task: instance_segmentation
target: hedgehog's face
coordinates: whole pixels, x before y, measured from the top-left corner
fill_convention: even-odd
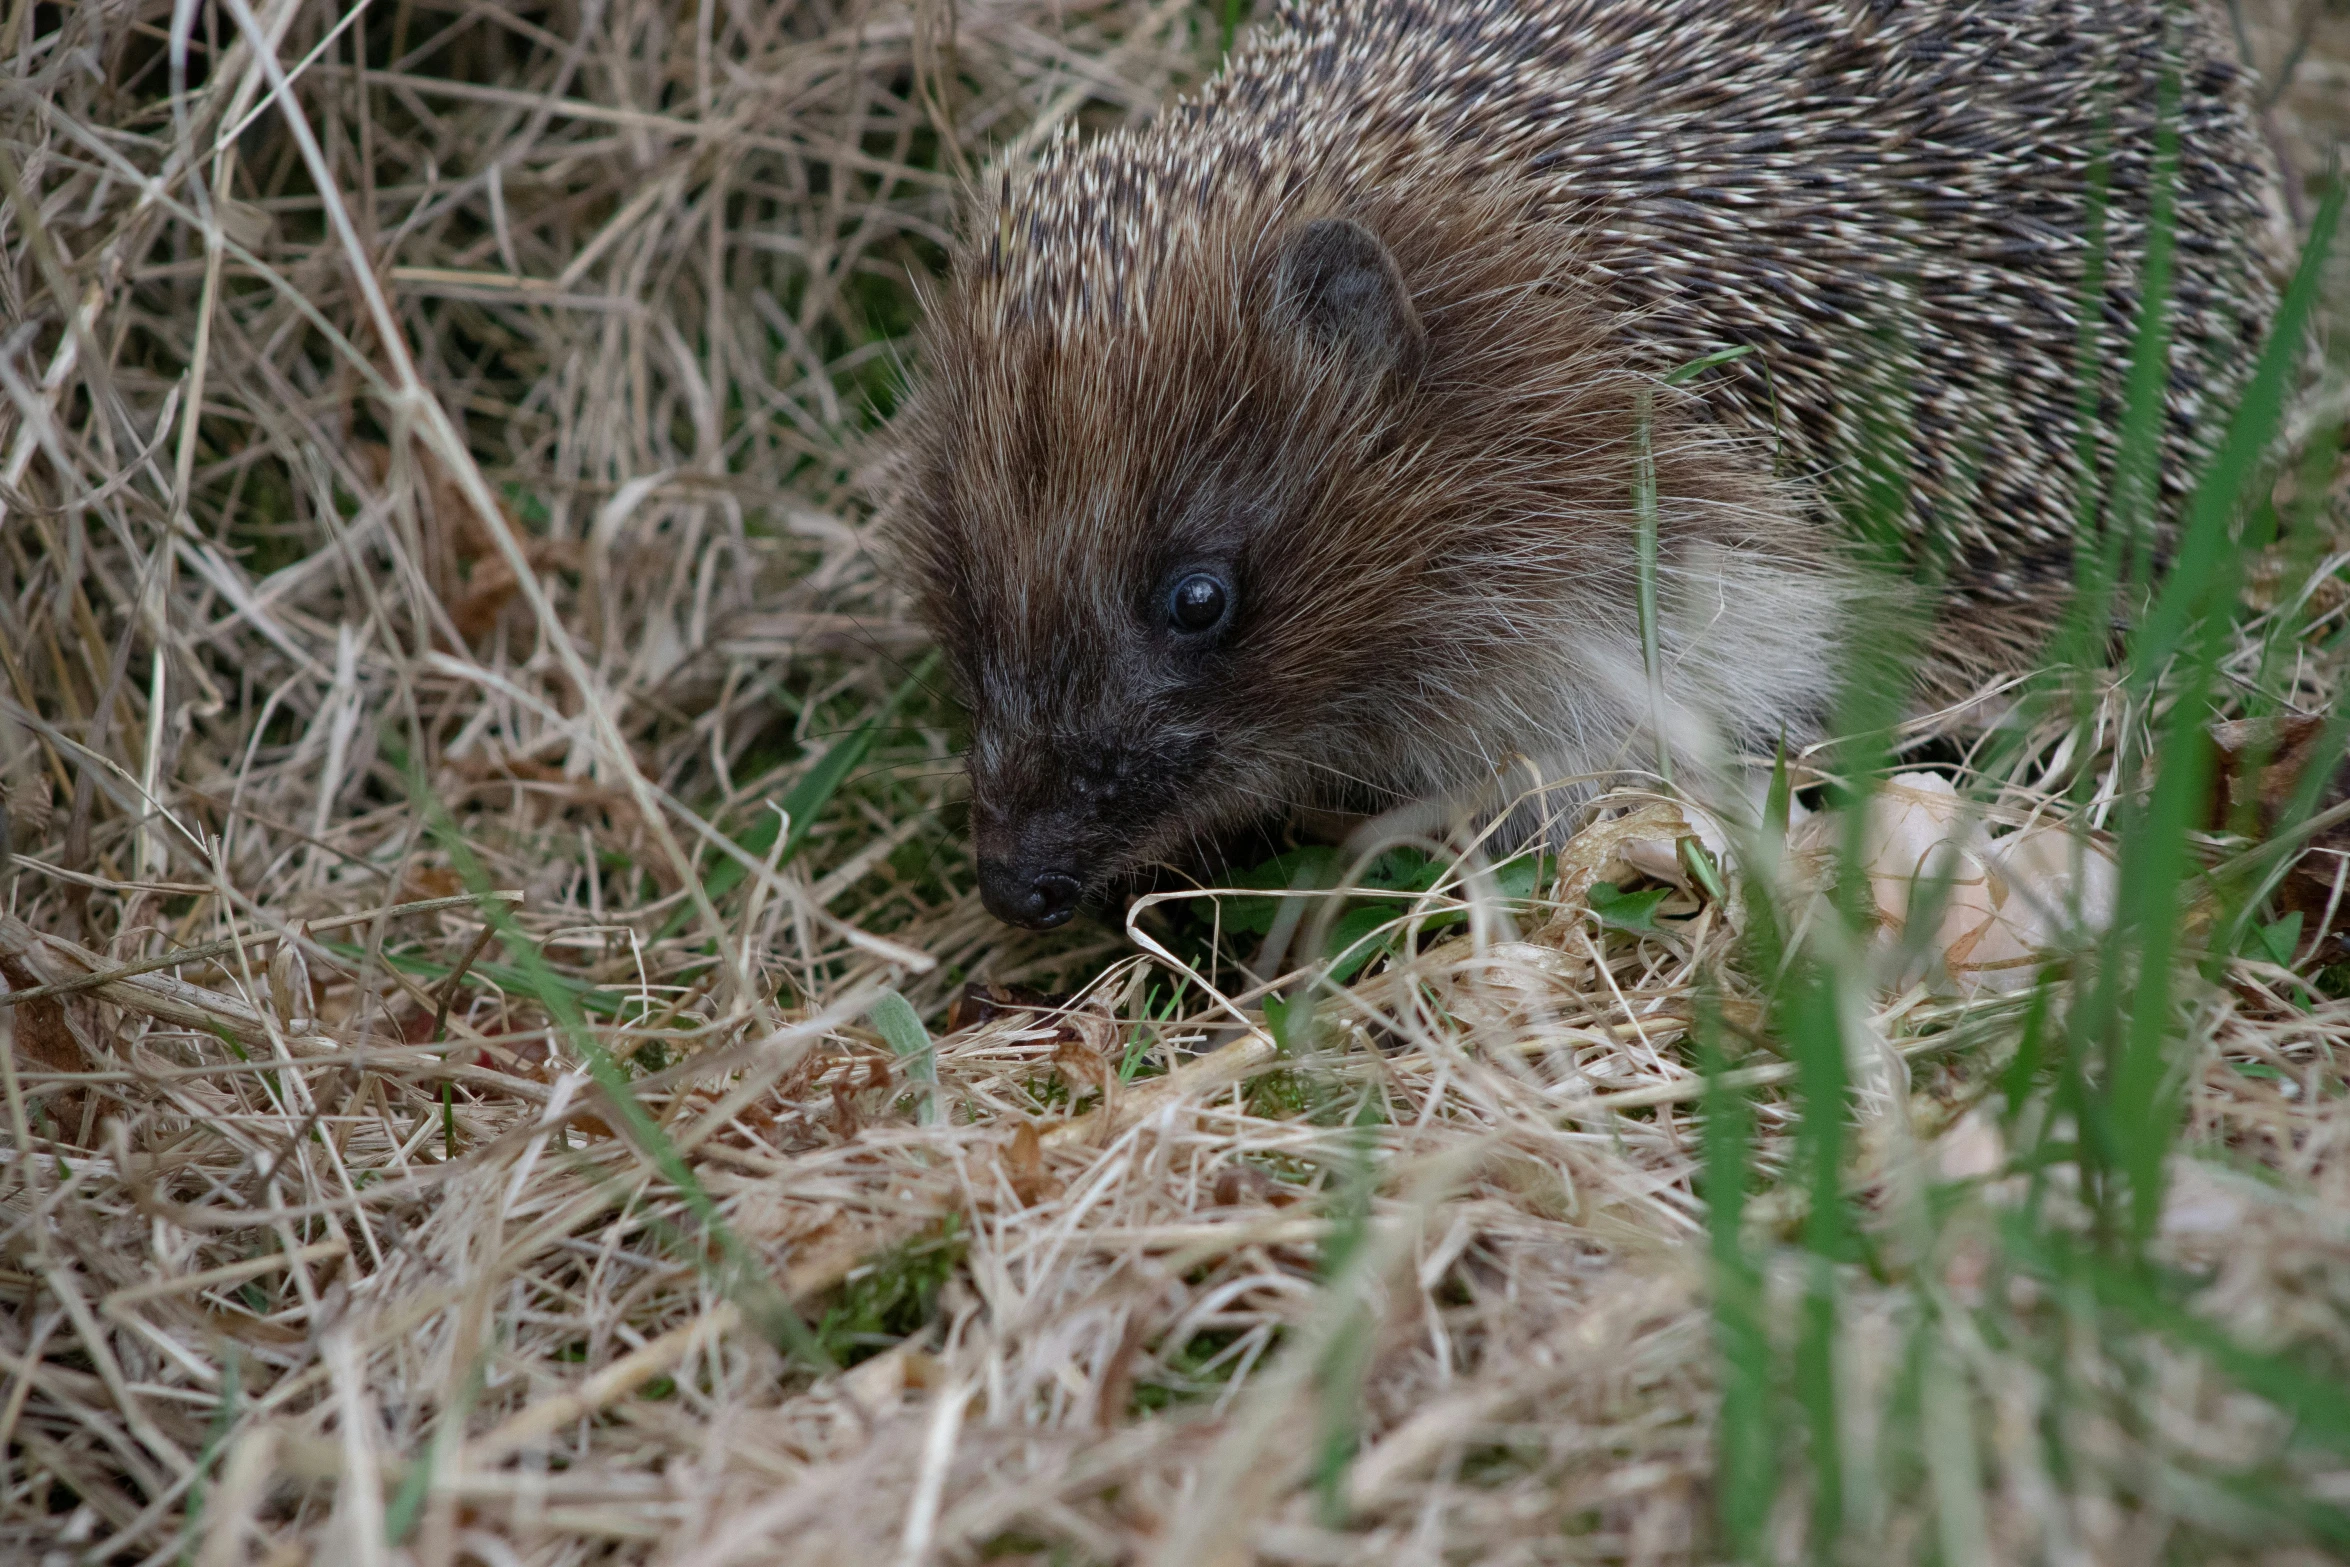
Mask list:
[[[1396,662],[1361,583],[1365,563],[1344,522],[1351,472],[1376,445],[1376,428],[1421,355],[1421,330],[1387,250],[1353,223],[1317,222],[1292,233],[1253,287],[1244,265],[1223,298],[1190,302],[1228,328],[1168,330],[1174,304],[1161,305],[1157,330],[1117,342],[1011,330],[942,332],[913,420],[912,489],[900,530],[929,618],[957,665],[972,714],[972,819],[984,902],[1001,919],[1043,929],[1066,921],[1089,895],[1147,864],[1204,848],[1226,828],[1331,794],[1330,784],[1367,771],[1343,725],[1380,709],[1365,688],[1375,667]]]
[[[1148,530],[1074,527],[1065,520],[1036,532],[1062,541],[1056,559],[1005,553],[978,542],[961,554],[961,579],[933,611],[955,658],[974,724],[969,752],[973,830],[984,902],[1000,918],[1041,929],[1064,922],[1090,894],[1145,864],[1205,849],[1220,830],[1297,797],[1294,726],[1314,723],[1280,629],[1282,582],[1268,561],[1286,519],[1246,500],[1212,488]]]
[[[972,820],[983,898],[991,911],[1013,923],[1045,928],[1064,922],[1105,880],[1183,847],[1183,838],[1220,827],[1246,757],[1263,746],[1257,726],[1234,710],[1252,664],[1241,560],[1234,551],[1187,550],[1166,567],[1141,566],[1124,574],[1130,590],[1114,604],[1070,605],[1050,591],[1028,597],[1046,619],[1034,637],[999,619],[958,650],[974,720],[971,750]]]

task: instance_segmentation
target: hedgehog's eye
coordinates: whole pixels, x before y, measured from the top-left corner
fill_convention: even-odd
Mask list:
[[[1213,630],[1225,620],[1231,595],[1226,584],[1215,575],[1205,572],[1192,572],[1178,579],[1169,592],[1167,603],[1170,624],[1178,632],[1195,635]]]

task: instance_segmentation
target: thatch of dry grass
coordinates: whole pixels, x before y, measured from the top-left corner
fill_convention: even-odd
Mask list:
[[[1175,0],[468,5],[82,0],[12,6],[0,31],[0,800],[7,812],[0,1005],[0,1557],[34,1562],[285,1563],[1688,1560],[1710,1551],[1718,1375],[1704,1238],[1695,995],[1734,937],[1723,909],[1646,934],[1594,923],[1584,893],[1612,861],[1604,809],[1552,888],[1367,969],[1279,1051],[1245,977],[1157,924],[1046,941],[1001,930],[977,908],[956,827],[952,716],[867,548],[862,470],[899,373],[894,356],[968,170],[1058,126],[1142,116],[1214,56],[1221,12]],[[1872,1002],[1852,1183],[1890,1238],[1848,1281],[1842,1355],[1847,1525],[1874,1555],[2003,1560],[2301,1559],[2350,1499],[2350,1468],[2170,1337],[2091,1332],[2079,1301],[1992,1266],[2006,1136],[1994,1096],[2023,1008],[1906,988]],[[2207,1279],[2197,1309],[2246,1341],[2339,1358],[2350,1339],[2349,1013],[2278,964],[2245,960],[2193,1003],[2188,1145],[2162,1232],[2166,1259]],[[1758,1057],[1756,1234],[1772,1321],[1796,1312],[1801,1189],[1784,1186],[1791,1066]],[[2252,19],[2254,50],[2301,73],[2273,112],[2306,161],[2330,133],[2340,23],[2309,3]],[[2005,820],[2061,809],[2072,769],[2057,725],[1993,780]],[[2295,690],[2323,706],[2335,675],[2313,652]],[[1806,1502],[1790,1490],[1770,1528],[1795,1550]],[[1452,882],[1420,914],[1474,905]]]

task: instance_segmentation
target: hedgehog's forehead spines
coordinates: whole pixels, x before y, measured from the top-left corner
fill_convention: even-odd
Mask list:
[[[1425,190],[1432,201],[1459,200],[1462,185],[1506,173],[1555,181],[1582,160],[1554,146],[1577,97],[1640,99],[1659,65],[1653,40],[1623,36],[1622,17],[1593,19],[1590,6],[1531,6],[1520,0],[1452,0],[1421,16],[1416,9],[1304,0],[1282,8],[1278,24],[1236,49],[1223,71],[1153,124],[1085,140],[1065,122],[1021,173],[1004,170],[992,183],[968,277],[977,319],[1000,330],[1018,321],[1066,337],[1113,322],[1147,329],[1160,285],[1204,244],[1277,223],[1312,192]],[[1675,16],[1677,56],[1705,57],[1746,43],[1737,18]],[[1611,169],[1664,154],[1669,140],[1652,125],[1635,138],[1613,133],[1597,155]],[[1563,61],[1583,62],[1562,78]]]
[[[1227,184],[1235,165],[1255,171],[1263,152],[1221,136],[1181,140],[1120,135],[1082,146],[1066,135],[1051,144],[1025,178],[1009,181],[978,229],[984,240],[969,277],[976,316],[998,333],[1017,325],[1046,327],[1064,338],[1112,325],[1148,330],[1157,296],[1175,266],[1231,232],[1235,218]]]
[[[1312,191],[1437,183],[1440,165],[1504,164],[1508,154],[1490,141],[1495,125],[1515,119],[1518,137],[1534,130],[1539,117],[1522,111],[1535,74],[1532,62],[1477,61],[1478,86],[1494,115],[1480,147],[1457,135],[1459,77],[1472,67],[1458,35],[1385,26],[1340,27],[1340,10],[1311,1],[1284,10],[1286,25],[1237,50],[1225,70],[1154,125],[1085,140],[1064,124],[1021,175],[1005,170],[994,182],[970,276],[980,318],[1001,329],[1015,321],[1047,324],[1060,336],[1115,322],[1147,329],[1157,291],[1173,269],[1211,243],[1261,230]],[[1374,79],[1453,88],[1408,105],[1361,89]],[[1462,13],[1512,14],[1505,0],[1461,6]]]

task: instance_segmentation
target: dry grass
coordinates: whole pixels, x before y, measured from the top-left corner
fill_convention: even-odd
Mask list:
[[[1312,1037],[1279,1054],[1243,978],[1181,919],[1047,940],[1007,933],[978,910],[958,829],[952,717],[867,549],[859,470],[962,168],[1057,124],[1143,114],[1215,53],[1209,7],[1140,1],[501,7],[226,0],[191,6],[181,67],[168,3],[12,6],[1,97],[0,780],[9,825],[0,973],[0,1052],[0,1558],[48,1563],[1109,1562],[1686,1560],[1709,1551],[1716,1375],[1700,1204],[1694,997],[1733,939],[1722,909],[1648,937],[1596,926],[1575,875],[1324,998]],[[2309,1559],[2310,1538],[2210,1476],[2255,1472],[2310,1505],[2350,1506],[2350,1467],[2166,1338],[1998,1341],[1951,1302],[2060,1326],[2077,1304],[1989,1271],[1987,1233],[2012,1201],[1991,1094],[2020,1032],[2017,1002],[1876,998],[1853,1178],[1884,1235],[1846,1297],[1847,1519],[1885,1560]],[[2198,1309],[2247,1341],[2341,1359],[2350,1341],[2350,1007],[2248,959],[2193,1004],[2189,1145],[2163,1231],[2168,1258],[2209,1278]],[[2054,726],[2004,779],[2003,811],[2060,809],[2069,766]],[[1790,1159],[1784,1063],[1751,1068],[1766,1169]],[[1760,1247],[1797,1231],[1802,1193],[1766,1183],[1749,1213]],[[892,986],[932,1022],[935,1057],[875,1025]],[[2307,156],[2335,133],[2304,85],[2276,110]],[[1062,1006],[947,1006],[975,982],[1069,994]],[[2335,674],[2315,653],[2292,673],[2303,706],[2325,706]],[[1783,1318],[1799,1285],[1792,1260],[1764,1281]],[[2281,57],[2304,5],[2256,37]]]

